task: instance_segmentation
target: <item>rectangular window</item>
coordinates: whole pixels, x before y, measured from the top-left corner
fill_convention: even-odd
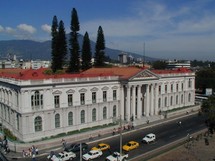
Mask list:
[[[159,94],[161,94],[161,86],[159,84]]]
[[[92,103],[96,103],[96,92],[92,92]]]
[[[171,92],[173,92],[173,84],[171,84]]]
[[[181,86],[183,92],[184,89],[184,84],[182,82]]]
[[[117,91],[115,90],[113,90],[113,100],[116,100],[117,98]]]
[[[107,91],[103,91],[103,102],[106,102],[107,100]]]
[[[58,96],[54,96],[54,102],[55,108],[59,108],[60,106],[60,97]]]
[[[81,93],[80,95],[80,99],[81,105],[84,105],[85,103],[85,93]]]
[[[176,84],[176,90],[178,93],[179,88],[178,84]]]
[[[68,97],[68,106],[72,106],[73,104],[73,94],[69,94]]]

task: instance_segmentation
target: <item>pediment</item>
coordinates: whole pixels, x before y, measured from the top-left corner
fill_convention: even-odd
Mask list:
[[[90,90],[93,92],[95,92],[99,90],[98,88],[94,87]]]
[[[106,85],[105,87],[102,88],[103,91],[105,91],[109,89]]]
[[[87,92],[87,89],[83,88],[79,90],[80,93],[84,93]]]
[[[56,95],[60,95],[62,92],[58,90],[55,91],[51,94]]]
[[[159,76],[149,70],[145,69],[147,70],[144,70],[138,73],[129,79],[132,80],[142,80],[155,79],[159,79]]]
[[[75,90],[69,89],[70,90],[66,91],[66,93],[71,94],[75,93]]]

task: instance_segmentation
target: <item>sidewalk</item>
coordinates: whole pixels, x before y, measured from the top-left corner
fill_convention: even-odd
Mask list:
[[[90,131],[79,134],[76,134],[59,138],[52,139],[33,143],[29,143],[23,144],[23,147],[19,148],[14,144],[14,147],[12,147],[12,142],[10,146],[11,151],[5,155],[9,160],[16,160],[22,158],[23,158],[22,153],[22,149],[26,150],[32,146],[33,145],[39,149],[39,154],[36,156],[48,156],[51,150],[57,150],[55,151],[62,149],[62,145],[61,141],[62,139],[66,140],[67,143],[82,142],[92,143],[93,142],[97,142],[102,139],[106,138],[115,137],[119,135],[120,134],[117,134],[113,136],[112,134],[113,128],[117,128],[120,126],[118,125],[115,126],[106,128],[99,130]],[[136,121],[138,122],[133,130],[123,130],[123,134],[129,133],[135,130],[138,130],[150,127],[161,124],[165,122],[188,116],[189,115],[197,114],[197,111],[189,111],[189,114],[185,114],[175,115],[172,117],[167,118],[159,117],[146,118],[146,117],[141,119]],[[88,139],[91,135],[93,138],[93,140]],[[100,132],[101,136],[97,136]],[[149,120],[149,124],[148,122],[144,120]],[[143,124],[138,124],[141,122]]]

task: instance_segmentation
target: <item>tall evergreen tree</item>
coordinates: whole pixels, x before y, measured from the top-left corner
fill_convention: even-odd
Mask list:
[[[57,56],[57,44],[58,28],[58,23],[57,16],[54,16],[52,22],[51,32],[52,38],[51,49],[52,47],[51,53],[52,59],[52,63],[51,68],[53,72],[56,72],[57,68],[57,61],[58,63]]]
[[[56,69],[62,69],[64,64],[65,64],[67,53],[67,46],[66,35],[63,21],[61,20],[59,23],[59,27],[57,39],[58,55],[58,68]]]
[[[73,8],[72,12],[71,23],[70,30],[71,28],[70,38],[71,36],[70,41],[70,46],[71,44],[70,53],[70,59],[69,68],[69,72],[74,72],[72,73],[79,72],[80,68],[80,62],[79,58],[80,58],[79,54],[80,50],[78,39],[78,32],[80,29],[78,17],[77,12],[75,8]]]
[[[100,67],[104,66],[105,54],[105,41],[103,31],[101,26],[99,26],[97,35],[97,39],[95,49],[95,67]]]
[[[82,50],[82,70],[86,70],[92,67],[91,59],[92,57],[91,48],[89,36],[87,32],[86,32],[83,39]]]

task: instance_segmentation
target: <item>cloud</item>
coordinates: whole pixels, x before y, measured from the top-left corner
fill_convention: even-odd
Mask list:
[[[47,24],[45,24],[41,26],[41,29],[46,32],[49,33],[51,33],[51,26]]]
[[[4,28],[0,25],[0,32],[4,32]]]
[[[21,24],[17,26],[18,29],[25,32],[32,34],[33,34],[37,31],[36,30],[33,26],[25,24]]]
[[[17,31],[16,30],[10,27],[5,27],[5,32],[9,34],[13,34]]]

